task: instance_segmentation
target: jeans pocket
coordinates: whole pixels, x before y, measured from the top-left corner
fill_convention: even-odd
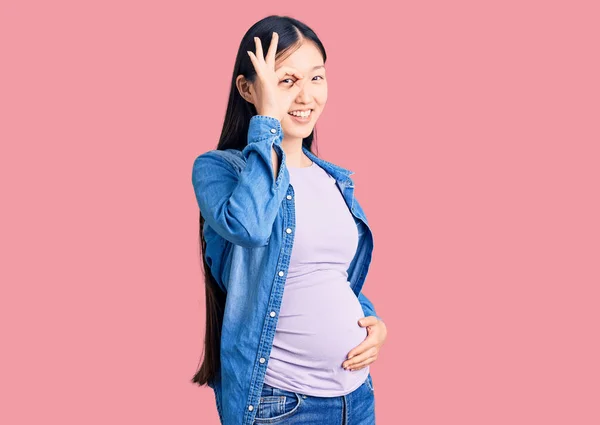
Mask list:
[[[271,395],[261,396],[259,402],[255,420],[255,424],[267,424],[276,423],[294,414],[300,406],[302,399],[300,395],[295,393],[291,393],[286,395]]]

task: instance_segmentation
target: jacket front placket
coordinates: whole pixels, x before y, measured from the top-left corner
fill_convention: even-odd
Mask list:
[[[253,376],[250,385],[251,390],[243,423],[245,425],[251,424],[254,419],[255,409],[259,402],[261,387],[258,382],[263,382],[266,371],[265,364],[270,352],[274,338],[284,291],[284,287],[290,263],[294,239],[296,223],[295,214],[295,199],[293,187],[290,183],[280,209],[282,216],[282,241],[275,275],[272,285],[267,312],[267,316],[260,339],[259,350],[257,354],[258,360],[253,371]]]

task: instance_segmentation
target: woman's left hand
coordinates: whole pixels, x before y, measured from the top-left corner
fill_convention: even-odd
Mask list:
[[[379,352],[387,337],[387,329],[385,324],[382,320],[378,320],[376,316],[368,316],[359,320],[359,326],[363,327],[367,327],[367,336],[363,342],[354,348],[348,353],[347,360],[343,362],[342,367],[348,370],[358,370],[374,362],[378,357]]]

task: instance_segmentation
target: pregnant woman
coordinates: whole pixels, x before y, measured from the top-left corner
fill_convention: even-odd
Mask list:
[[[206,152],[197,157],[193,165],[192,180],[200,214],[200,233],[206,282],[207,313],[204,361],[191,381],[201,385],[208,385],[214,390],[218,414],[223,425],[279,424],[356,425],[375,425],[375,394],[369,367],[376,359],[387,335],[386,326],[376,313],[373,304],[362,292],[373,252],[373,237],[363,210],[354,195],[353,172],[320,158],[312,152],[315,125],[327,101],[326,55],[324,47],[314,32],[304,24],[290,17],[270,16],[254,24],[244,36],[236,59],[225,121],[217,149]],[[265,55],[262,45],[269,46]]]

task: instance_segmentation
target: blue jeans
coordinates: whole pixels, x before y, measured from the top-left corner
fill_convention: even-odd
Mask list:
[[[370,373],[364,383],[351,393],[342,396],[328,397],[311,396],[276,388],[264,383],[258,407],[253,424],[305,425],[309,424],[328,425],[375,425],[375,403],[373,382]]]

